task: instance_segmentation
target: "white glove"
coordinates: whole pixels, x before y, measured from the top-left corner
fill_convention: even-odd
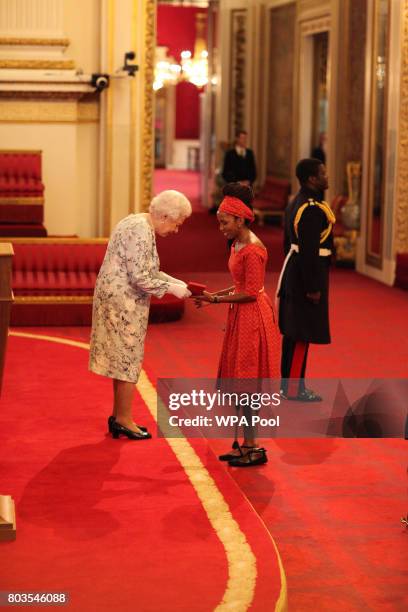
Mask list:
[[[174,283],[170,282],[172,283],[169,283],[169,288],[167,292],[171,294],[180,299],[187,298],[191,296],[192,295],[185,284],[183,285]]]
[[[177,284],[182,286],[187,287],[187,284],[183,281],[179,279],[173,277],[165,273],[166,272],[159,271],[158,275],[160,279],[165,281],[171,283]]]

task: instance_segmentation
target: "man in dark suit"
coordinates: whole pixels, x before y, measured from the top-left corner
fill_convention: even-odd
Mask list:
[[[301,160],[296,166],[296,175],[300,184],[300,190],[285,211],[284,249],[286,258],[282,272],[278,294],[280,298],[279,309],[279,327],[283,336],[281,369],[283,397],[305,401],[321,401],[320,397],[312,391],[306,389],[304,381],[309,343],[326,344],[331,343],[329,324],[328,300],[329,280],[329,268],[333,245],[332,226],[335,221],[334,214],[323,200],[324,191],[328,188],[328,179],[325,166],[319,159],[310,158]]]
[[[222,176],[227,183],[238,182],[245,185],[250,186],[255,182],[257,176],[255,159],[253,151],[247,147],[247,131],[240,131],[236,137],[234,148],[227,151],[225,155]]]

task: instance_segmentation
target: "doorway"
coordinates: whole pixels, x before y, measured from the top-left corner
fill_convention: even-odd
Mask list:
[[[328,94],[328,55],[329,35],[327,31],[313,35],[313,64],[314,68],[313,79],[313,89],[312,93],[313,97],[312,108],[312,130],[310,147],[311,155],[319,159],[326,165],[326,150],[328,126],[329,109]]]
[[[214,141],[215,111],[213,81],[215,49],[214,42],[215,17],[219,2],[197,0],[189,1],[160,0],[157,4],[157,37],[155,75],[155,149],[154,194],[166,189],[176,189],[184,193],[190,200],[194,210],[205,210],[210,206],[208,185],[211,180]]]
[[[314,28],[312,23],[302,24],[300,44],[299,81],[299,109],[297,131],[297,142],[295,160],[312,156],[320,159],[327,165],[327,138],[329,131],[330,101],[329,90],[329,77],[330,39],[329,30],[326,26],[326,20],[317,20]]]

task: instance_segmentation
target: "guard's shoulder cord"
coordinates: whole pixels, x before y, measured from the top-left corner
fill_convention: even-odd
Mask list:
[[[327,202],[319,202],[314,200],[310,198],[307,202],[300,206],[295,217],[294,224],[294,230],[297,238],[298,236],[298,225],[305,209],[310,206],[317,206],[323,211],[326,216],[328,224],[327,228],[321,232],[320,237],[320,243],[322,243],[327,239],[330,234],[332,230],[333,225],[336,221],[335,215]]]

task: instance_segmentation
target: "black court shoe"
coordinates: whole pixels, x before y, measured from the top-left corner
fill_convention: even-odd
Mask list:
[[[125,436],[129,439],[136,440],[146,440],[152,438],[151,434],[147,431],[141,431],[141,433],[133,431],[126,427],[121,425],[115,421],[112,423],[112,428],[111,432],[114,439],[118,439],[121,435]]]
[[[112,414],[108,419],[108,429],[109,433],[112,433],[112,426],[115,421],[115,418]],[[139,425],[137,425],[137,426],[141,431],[146,432],[148,431],[146,427]]]
[[[266,449],[262,448],[254,447],[246,447],[251,449],[242,457],[233,459],[229,461],[229,466],[234,467],[248,467],[260,465],[267,463],[268,461],[266,454]]]

